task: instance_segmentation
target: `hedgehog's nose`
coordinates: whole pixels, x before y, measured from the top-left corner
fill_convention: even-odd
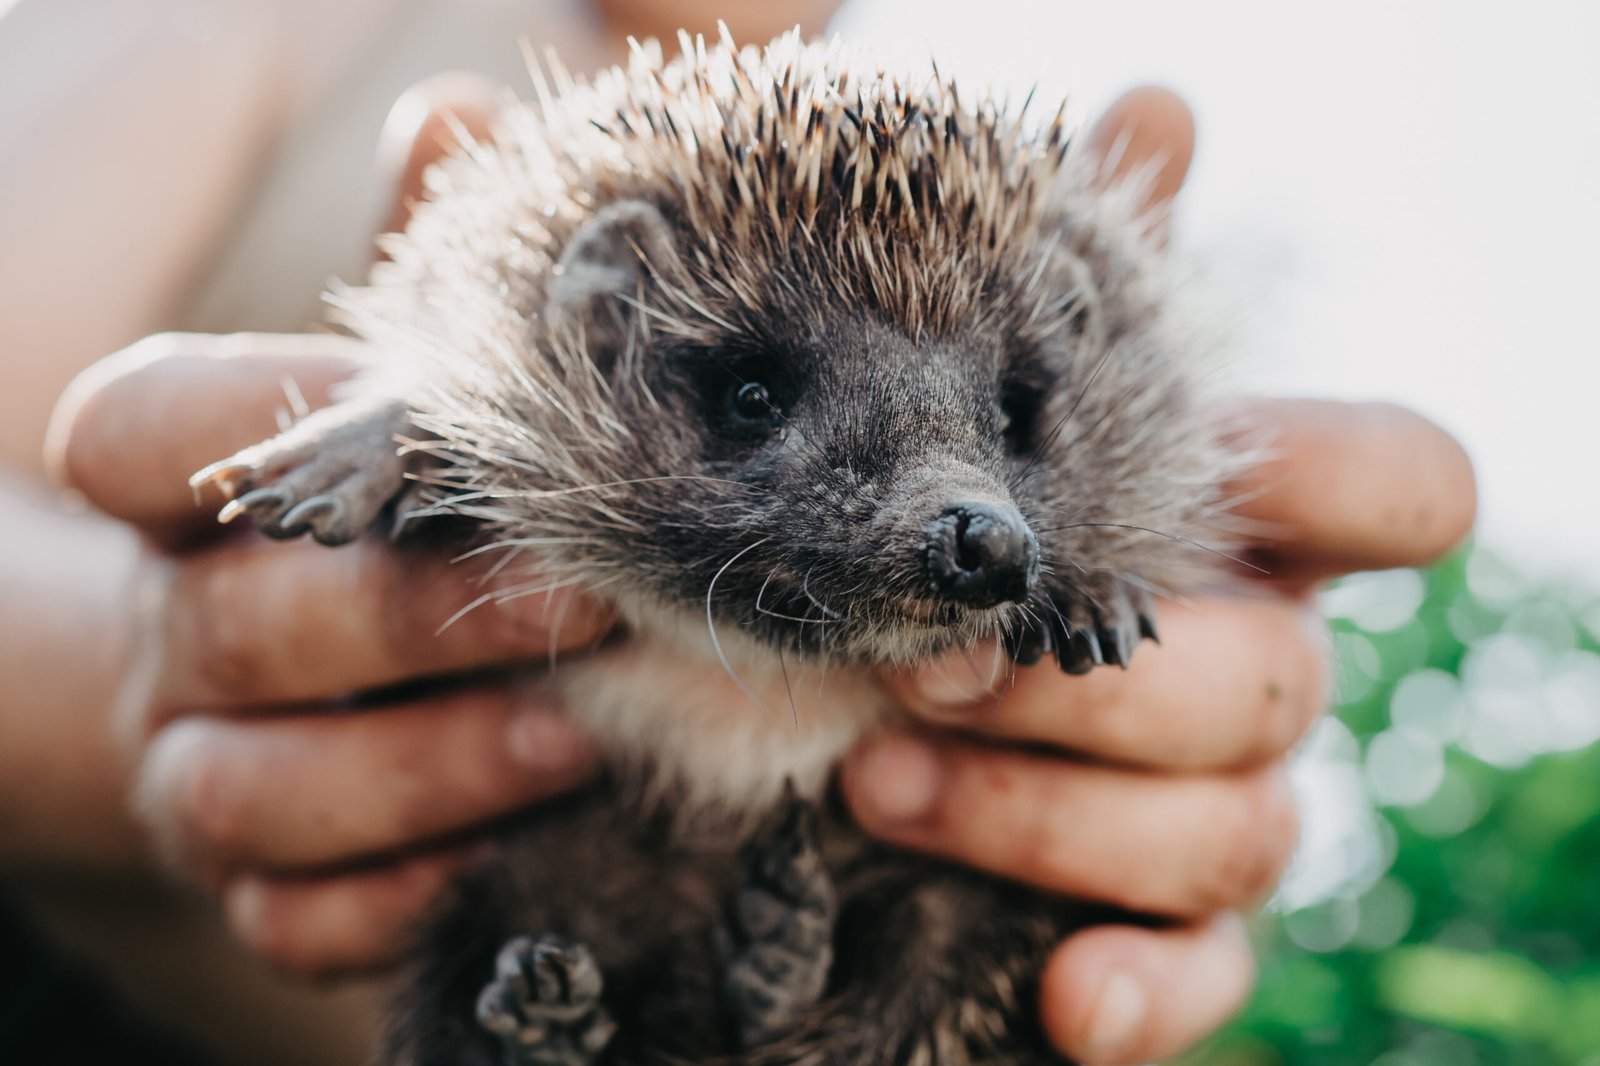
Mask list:
[[[975,607],[991,607],[1004,602],[1020,602],[1026,599],[1038,581],[1040,561],[1037,540],[1020,513],[1013,505],[993,503],[965,502],[949,505],[927,530],[926,566],[932,582],[941,594]]]

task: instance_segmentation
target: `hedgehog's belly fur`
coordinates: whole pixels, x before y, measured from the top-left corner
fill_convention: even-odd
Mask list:
[[[892,715],[885,694],[866,668],[785,661],[775,652],[723,627],[714,643],[704,617],[680,611],[629,611],[633,623],[627,641],[582,659],[563,664],[536,683],[551,686],[570,715],[586,726],[615,770],[650,795],[669,797],[677,815],[693,820],[698,812],[716,816],[757,816],[777,803],[789,781],[800,796],[815,800],[823,794],[831,771],[854,742]]]

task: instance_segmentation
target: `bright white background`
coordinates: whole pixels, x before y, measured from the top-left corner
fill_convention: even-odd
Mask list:
[[[853,0],[836,25],[848,35],[937,57],[942,67],[1021,92],[1036,81],[1046,96],[1071,95],[1081,118],[1141,80],[1159,82],[1183,92],[1199,115],[1199,152],[1182,205],[1178,249],[1202,271],[1238,353],[1237,370],[1253,389],[1406,401],[1465,440],[1480,470],[1482,542],[1509,552],[1528,573],[1600,583],[1600,502],[1595,467],[1600,384],[1600,3],[1388,3],[1354,0],[1312,6],[1267,0],[1042,2],[1038,0]]]

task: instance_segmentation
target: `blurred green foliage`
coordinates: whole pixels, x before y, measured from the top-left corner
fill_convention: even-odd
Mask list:
[[[1373,846],[1347,848],[1319,861],[1346,866],[1319,899],[1284,900],[1259,923],[1261,971],[1256,994],[1240,1020],[1186,1062],[1197,1066],[1600,1066],[1600,744],[1600,610],[1583,591],[1530,584],[1483,551],[1466,551],[1425,573],[1378,575],[1332,591],[1327,599],[1338,657],[1337,715],[1310,744],[1342,761]],[[1313,801],[1351,805],[1350,794]]]

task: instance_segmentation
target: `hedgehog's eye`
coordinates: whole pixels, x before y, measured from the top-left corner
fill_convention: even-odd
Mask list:
[[[1012,454],[1016,456],[1030,456],[1039,446],[1039,422],[1041,418],[1044,390],[1027,382],[1012,381],[1003,388],[1000,402],[1002,433]]]
[[[737,425],[752,428],[769,428],[781,421],[781,414],[775,404],[769,388],[765,383],[758,381],[743,381],[734,383],[728,390],[726,404],[729,415]]]

